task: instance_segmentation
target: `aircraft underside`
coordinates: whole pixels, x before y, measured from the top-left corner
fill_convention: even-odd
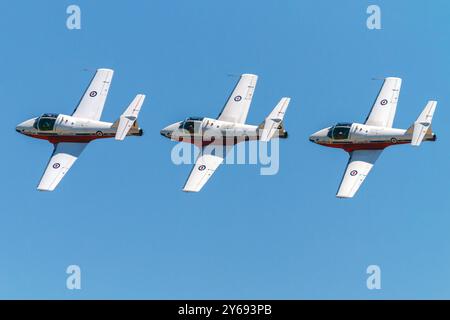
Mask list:
[[[29,134],[30,137],[49,141],[50,143],[54,144],[62,142],[86,143],[87,143],[97,139],[112,138],[116,137],[114,133],[103,133],[99,132],[98,134],[91,134],[69,135],[47,135],[39,134],[35,135]]]
[[[381,139],[363,142],[359,141],[338,141],[320,142],[316,142],[320,145],[333,148],[338,148],[343,149],[348,152],[359,150],[381,150],[393,145],[410,144],[412,138],[399,136],[400,137],[393,137],[385,139]],[[424,141],[436,141],[436,135],[425,138]]]
[[[319,143],[319,144],[327,147],[344,149],[345,151],[350,152],[357,150],[381,150],[387,147],[395,145],[403,144],[407,144],[412,141],[409,139],[407,140],[382,141],[364,143],[358,142],[339,142],[323,143]]]

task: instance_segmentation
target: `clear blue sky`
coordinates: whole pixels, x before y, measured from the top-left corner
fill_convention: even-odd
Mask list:
[[[0,201],[0,298],[352,298],[450,298],[450,212],[448,151],[449,144],[450,62],[448,1],[375,1],[382,9],[382,30],[370,31],[366,27],[368,1],[181,1],[44,1],[1,2],[0,95],[3,109]],[[180,191],[192,166],[174,166],[169,155],[174,143],[158,135],[162,127],[191,115],[216,117],[236,80],[227,74],[256,73],[260,78],[247,122],[258,125],[282,96],[293,97],[285,120],[290,139],[281,142],[280,174],[261,177],[258,165],[233,165],[221,167],[200,194],[187,194]],[[44,112],[71,113],[97,67],[112,67],[116,72],[103,116],[103,120],[114,121],[139,91],[148,95],[139,121],[146,134],[141,138],[129,138],[123,143],[99,140],[90,145],[54,193],[40,193],[35,190],[53,148],[50,144],[15,133],[15,124]],[[355,199],[346,201],[334,197],[347,160],[347,153],[314,145],[307,140],[310,134],[337,121],[364,121],[381,84],[372,77],[398,76],[404,79],[395,125],[406,129],[416,118],[429,98],[439,100],[433,126],[438,136],[437,143],[425,143],[419,148],[402,146],[386,149]],[[82,291],[70,291],[65,288],[67,265],[78,264],[82,270]],[[71,31],[66,28],[66,7],[75,2],[82,10],[82,30]],[[366,268],[373,263],[382,269],[382,290],[372,292],[366,288]]]

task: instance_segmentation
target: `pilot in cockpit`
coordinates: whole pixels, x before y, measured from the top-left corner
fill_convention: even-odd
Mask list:
[[[327,136],[332,139],[338,140],[342,140],[350,138],[349,137],[350,131],[352,124],[350,123],[337,123],[337,124],[329,129]]]
[[[183,129],[188,131],[191,134],[199,133],[201,130],[201,126],[203,119],[204,118],[195,117],[191,117],[187,119],[180,124],[179,129]]]
[[[52,131],[54,128],[56,120],[58,116],[57,114],[43,114],[41,117],[37,118],[33,126],[35,128],[39,130],[40,131]]]

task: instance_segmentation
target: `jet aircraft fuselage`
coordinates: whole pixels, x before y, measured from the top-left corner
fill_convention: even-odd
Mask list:
[[[261,126],[236,123],[209,118],[190,117],[183,121],[177,122],[170,125],[161,130],[161,135],[174,141],[185,142],[191,143],[201,147],[212,144],[219,145],[231,145],[239,143],[243,141],[248,141],[259,140],[262,132]],[[287,132],[280,126],[278,138],[287,138]]]
[[[380,150],[393,145],[402,144],[407,144],[411,143],[413,135],[413,129],[409,130],[375,126],[368,125],[357,123],[337,123],[336,125],[322,129],[311,135],[309,139],[310,141],[323,146],[343,149],[348,152],[351,152],[357,150]],[[423,141],[435,141],[437,136],[433,133],[426,135]]]
[[[118,128],[117,123],[113,123],[94,120],[75,117],[62,114],[43,114],[42,116],[24,121],[16,127],[16,131],[20,133],[34,138],[47,140],[54,144],[62,142],[88,142],[102,138],[111,138],[115,137]],[[142,136],[143,130],[135,126],[130,129],[127,136]]]

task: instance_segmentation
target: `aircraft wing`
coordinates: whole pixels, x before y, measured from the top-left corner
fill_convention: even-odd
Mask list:
[[[104,105],[108,94],[112,79],[114,71],[110,69],[98,69],[95,75],[92,79],[89,85],[75,110],[72,115],[72,116],[81,118],[85,118],[95,120],[100,120]]]
[[[227,101],[219,116],[218,115],[218,120],[226,121],[236,123],[245,123],[253,96],[258,77],[252,74],[243,74],[234,89]]]
[[[87,145],[87,143],[67,143],[63,142],[55,145],[54,151],[49,161],[46,169],[42,177],[37,189],[41,191],[53,191],[71,167],[77,159]]]
[[[349,160],[343,177],[338,191],[336,196],[340,198],[352,198],[358,190],[371,170],[375,162],[378,158],[382,151],[383,150],[359,150],[351,152]]]
[[[224,160],[224,156],[215,155],[211,154],[210,149],[206,147],[202,149],[201,153],[200,153],[183,189],[183,191],[188,192],[199,192],[213,174],[215,171]]]
[[[384,127],[392,127],[395,115],[402,82],[400,78],[389,77],[385,79],[381,89],[369,114],[364,124]]]

